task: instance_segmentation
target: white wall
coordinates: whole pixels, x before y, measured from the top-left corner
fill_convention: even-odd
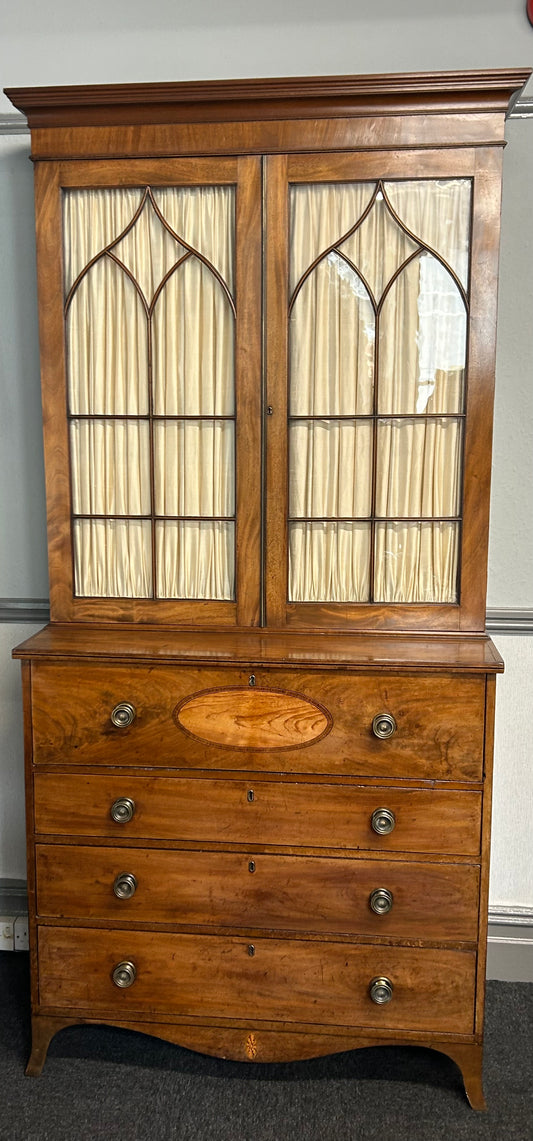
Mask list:
[[[89,4],[74,0],[54,0],[53,4],[35,0],[17,0],[3,13],[0,64],[1,86],[70,83],[145,81],[227,77],[399,71],[527,65],[532,56],[531,31],[525,15],[525,0],[334,0],[196,0],[94,0]]]
[[[0,45],[0,86],[137,81],[522,66],[533,64],[533,31],[525,16],[525,0],[383,0],[378,4],[361,0],[273,0],[267,5],[249,0],[141,0],[94,0],[90,5],[68,0],[56,0],[53,6],[38,0],[20,0],[3,12]],[[32,183],[27,136],[0,138],[0,597],[46,598],[47,584],[34,271]],[[530,213],[533,178],[533,119],[508,123],[502,228],[502,261],[489,591],[489,607],[533,608],[533,325],[530,314],[533,294],[533,220]],[[533,807],[528,718],[532,715],[533,637],[498,639],[508,670],[498,685],[494,833],[491,888],[491,905],[533,906],[533,831],[528,825]],[[24,877],[21,724],[18,689],[18,666],[9,661],[10,646],[33,631],[33,627],[0,626],[0,877]],[[13,110],[6,99],[0,96],[0,114]]]
[[[11,660],[11,647],[35,632],[39,627],[26,624],[0,624],[0,879],[24,880],[26,876],[25,849],[25,819],[22,710],[21,705],[21,678],[20,663]]]

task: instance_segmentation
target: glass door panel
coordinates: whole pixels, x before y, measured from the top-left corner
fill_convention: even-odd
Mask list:
[[[418,602],[423,603],[455,603],[457,599],[457,575],[459,532],[458,524],[443,522],[405,523],[390,522],[376,524],[375,590],[375,602],[390,603]]]
[[[418,518],[450,516],[457,518],[460,510],[462,441],[462,422],[451,418],[441,420],[421,418],[417,419],[390,419],[377,421],[376,446],[376,492],[375,505],[377,518]]]
[[[378,412],[409,414],[463,413],[464,409],[464,390],[467,344],[467,313],[466,298],[455,279],[440,261],[428,253],[422,253],[405,265],[382,300],[379,315],[379,385]]]
[[[336,602],[453,603],[458,601],[458,553],[460,544],[468,300],[471,178],[299,184],[289,186],[289,235],[288,530],[288,602]]]
[[[296,602],[328,602],[347,603],[368,601],[370,582],[369,578],[371,530],[370,523],[338,522],[311,522],[303,523],[291,522],[289,534],[290,600]]]
[[[144,184],[137,187],[64,190],[65,297],[75,588],[77,597],[118,597],[235,600],[235,189],[233,185],[153,188]]]

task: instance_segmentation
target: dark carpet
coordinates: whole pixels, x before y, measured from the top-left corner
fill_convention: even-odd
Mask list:
[[[299,1063],[257,1066],[218,1061],[154,1039],[108,1027],[71,1027],[60,1032],[52,1041],[41,1078],[26,1078],[23,1072],[29,1051],[28,966],[26,954],[0,952],[0,1141],[174,1141],[363,1141],[533,1141],[533,984],[492,982],[488,983],[484,1082],[488,1113],[476,1113],[466,1103],[459,1071],[449,1059],[428,1049],[383,1047]]]

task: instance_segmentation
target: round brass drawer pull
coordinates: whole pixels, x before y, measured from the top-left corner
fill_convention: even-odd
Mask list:
[[[369,904],[372,911],[378,915],[384,915],[391,911],[393,903],[393,895],[391,891],[385,888],[379,888],[372,891],[369,898]]]
[[[131,961],[122,961],[116,965],[112,973],[112,979],[114,984],[120,988],[128,988],[134,983],[136,976],[136,969],[135,964]]]
[[[397,731],[397,724],[392,714],[386,713],[382,713],[375,716],[372,723],[372,731],[377,738],[386,739],[392,736]]]
[[[396,824],[396,818],[394,812],[387,808],[378,808],[372,813],[371,822],[371,826],[375,833],[382,835],[386,835],[392,832]]]
[[[113,886],[113,890],[116,897],[121,900],[129,899],[134,895],[137,888],[137,881],[134,874],[126,872],[122,872],[116,876]]]
[[[132,820],[135,810],[135,802],[130,798],[126,797],[122,797],[115,800],[112,805],[110,810],[110,814],[113,820],[117,823],[126,823]]]
[[[136,716],[136,709],[130,702],[119,702],[113,709],[111,713],[111,721],[114,726],[118,728],[127,728],[132,724]]]
[[[393,996],[393,985],[391,981],[384,977],[376,977],[371,981],[369,989],[370,996],[373,1002],[379,1005],[389,1003]]]

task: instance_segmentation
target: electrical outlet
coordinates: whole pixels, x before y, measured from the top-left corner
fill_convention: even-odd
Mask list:
[[[10,951],[14,950],[14,930],[15,916],[0,916],[0,951]]]
[[[23,951],[28,950],[29,943],[28,938],[28,915],[25,913],[16,915],[0,915],[0,951]]]
[[[27,951],[29,948],[29,933],[28,918],[27,914],[17,916],[13,925],[14,935],[14,951]]]

